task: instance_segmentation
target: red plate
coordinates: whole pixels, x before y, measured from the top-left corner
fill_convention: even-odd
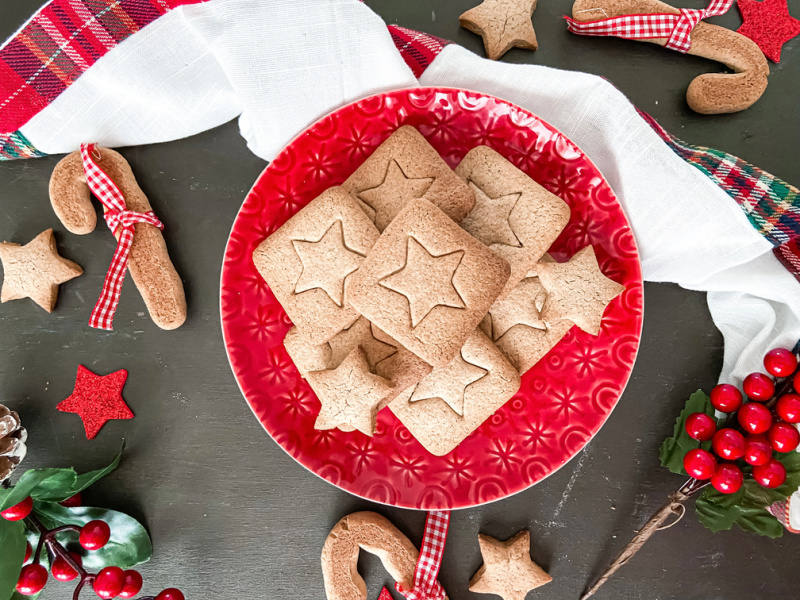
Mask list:
[[[643,310],[642,278],[634,237],[618,201],[597,168],[569,139],[538,117],[506,101],[478,93],[453,89],[421,88],[376,95],[344,107],[318,121],[284,149],[259,177],[237,216],[226,250],[221,283],[221,316],[227,352],[238,383],[253,412],[276,442],[302,465],[341,489],[376,502],[417,509],[453,509],[479,505],[519,492],[554,472],[581,450],[607,419],[628,381],[640,340]],[[455,450],[442,458],[430,455],[386,408],[379,414],[376,434],[371,438],[359,432],[317,431],[312,427],[321,405],[288,356],[281,343],[291,322],[253,265],[251,254],[258,244],[322,191],[345,180],[387,136],[402,124],[414,125],[453,168],[473,146],[489,145],[571,206],[571,221],[550,251],[559,260],[565,260],[587,244],[593,244],[603,273],[626,286],[626,291],[608,306],[597,338],[574,327],[562,341],[523,377],[520,391]]]

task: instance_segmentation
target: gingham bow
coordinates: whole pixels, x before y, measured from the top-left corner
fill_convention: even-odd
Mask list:
[[[407,600],[446,600],[446,593],[437,579],[440,568],[449,525],[450,515],[449,511],[430,511],[427,516],[422,546],[420,552],[414,575],[414,581],[412,590],[405,590],[400,583],[395,584],[397,591],[404,595]],[[392,600],[388,591],[385,587],[381,593],[378,600]]]
[[[643,14],[633,14],[585,22],[578,22],[566,16],[569,31],[580,35],[599,36],[612,36],[631,39],[669,38],[664,47],[684,53],[688,52],[691,46],[690,34],[699,21],[707,17],[721,15],[728,11],[734,0],[712,0],[706,9],[680,9],[680,14],[663,13]]]
[[[119,302],[122,286],[128,266],[130,252],[134,237],[136,223],[147,223],[162,230],[164,226],[153,212],[143,213],[128,210],[123,194],[111,179],[94,161],[93,154],[97,151],[94,144],[81,144],[80,151],[84,170],[89,188],[107,210],[104,215],[107,224],[112,232],[119,235],[117,246],[104,282],[101,294],[92,312],[89,323],[91,327],[108,330],[113,329],[114,315]]]

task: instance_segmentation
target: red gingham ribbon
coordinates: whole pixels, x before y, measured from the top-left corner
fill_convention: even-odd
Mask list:
[[[119,233],[118,243],[103,285],[101,294],[91,314],[89,325],[94,328],[112,330],[114,315],[119,302],[122,286],[128,266],[130,251],[135,232],[134,225],[141,222],[163,229],[163,225],[153,212],[143,213],[128,210],[122,193],[116,185],[94,161],[93,153],[98,152],[94,144],[81,144],[80,151],[84,170],[89,188],[107,210],[104,216],[108,226],[113,233]]]
[[[423,540],[414,576],[413,590],[404,590],[400,583],[395,584],[397,591],[404,595],[407,600],[444,600],[448,597],[437,579],[440,568],[448,531],[450,516],[449,511],[430,511],[427,516]],[[385,587],[381,593],[379,600],[392,599]]]
[[[664,47],[684,53],[688,52],[691,46],[690,32],[703,18],[725,14],[732,4],[734,0],[712,0],[706,9],[680,9],[680,14],[659,13],[647,14],[634,14],[585,22],[578,22],[566,16],[569,31],[579,35],[600,36],[612,36],[630,39],[669,38]]]

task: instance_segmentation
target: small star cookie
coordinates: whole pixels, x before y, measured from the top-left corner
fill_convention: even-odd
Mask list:
[[[604,276],[601,272],[592,246],[588,246],[577,252],[567,263],[550,263],[540,262],[537,267],[538,276],[548,295],[542,311],[542,319],[549,324],[563,320],[570,320],[587,333],[598,335],[606,306],[625,290],[624,286]]]
[[[284,346],[304,379],[309,372],[337,368],[351,352],[359,346],[363,349],[370,371],[392,383],[392,390],[380,403],[378,411],[403,391],[417,383],[431,371],[432,367],[373,325],[365,317],[360,317],[351,325],[326,342],[318,345],[310,343],[295,327],[291,328],[284,339]]]
[[[501,58],[507,51],[513,47],[536,50],[538,45],[531,18],[537,4],[537,0],[485,0],[480,5],[463,13],[459,18],[461,26],[483,37],[487,57],[493,60]]]
[[[527,593],[553,580],[549,575],[530,559],[530,532],[524,529],[506,542],[501,542],[487,535],[479,534],[479,544],[484,563],[469,582],[469,590],[474,593],[499,595],[504,600],[525,600]]]
[[[28,244],[0,243],[0,259],[3,265],[4,277],[0,301],[4,302],[25,298],[31,298],[35,303],[48,312],[52,312],[56,304],[59,285],[84,273],[79,265],[60,256],[57,250],[52,228],[41,233]]]
[[[364,349],[358,347],[353,350],[336,369],[310,372],[306,376],[322,405],[314,425],[315,429],[325,430],[343,426],[348,430],[356,429],[369,436],[375,433],[377,408],[381,402],[392,390],[391,382],[370,372]]]

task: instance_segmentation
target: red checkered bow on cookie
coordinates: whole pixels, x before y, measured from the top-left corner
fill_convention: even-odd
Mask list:
[[[134,227],[136,223],[147,223],[163,231],[164,225],[152,211],[145,213],[128,210],[123,194],[107,174],[98,166],[93,157],[96,149],[94,144],[81,144],[80,152],[87,183],[94,196],[103,204],[106,210],[104,216],[107,224],[111,231],[118,236],[118,243],[105,280],[101,294],[92,312],[89,323],[91,327],[108,330],[113,329],[114,314],[119,303],[122,286],[128,266],[130,252],[134,237]]]
[[[680,9],[680,14],[666,13],[634,14],[581,22],[565,16],[569,31],[575,34],[593,36],[613,36],[628,39],[642,39],[667,38],[666,47],[682,53],[688,52],[691,46],[690,34],[694,28],[704,18],[725,14],[732,5],[733,0],[712,0],[706,9]],[[598,8],[599,13],[604,13],[604,9]]]
[[[404,595],[407,600],[447,600],[447,595],[437,579],[440,568],[448,531],[450,516],[449,511],[430,511],[427,516],[422,546],[419,555],[414,575],[414,585],[412,590],[405,590],[400,583],[395,584],[397,591]],[[378,600],[392,600],[391,596],[387,589],[383,588]]]

